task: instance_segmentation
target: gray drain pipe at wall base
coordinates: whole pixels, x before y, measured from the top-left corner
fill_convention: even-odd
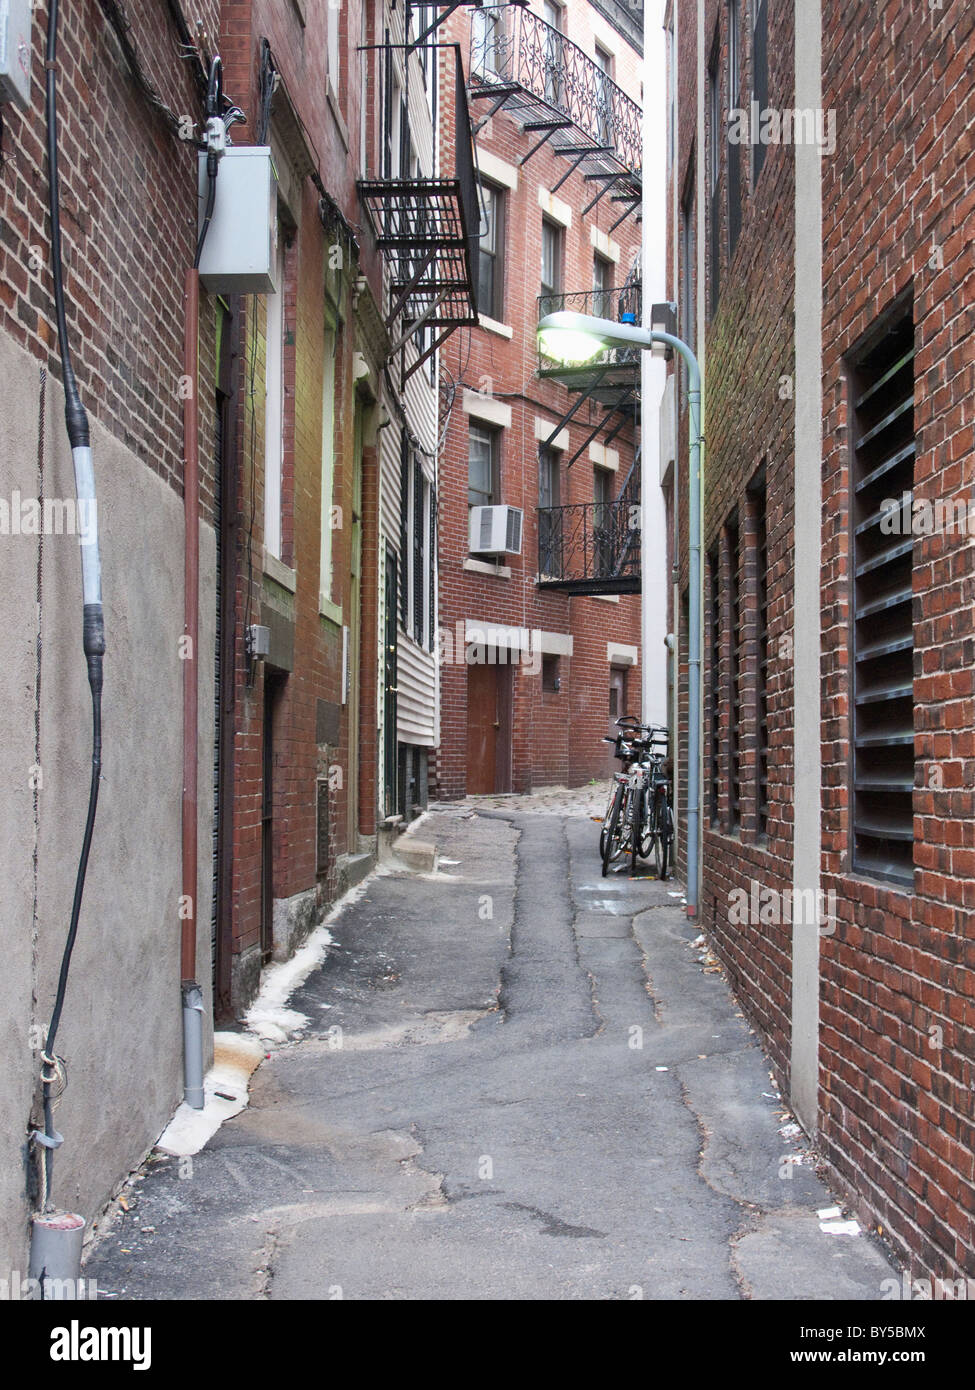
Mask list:
[[[184,1100],[191,1108],[200,1109],[204,1108],[203,1029],[204,1005],[202,988],[196,982],[185,982],[182,987],[182,1007],[184,1054]]]
[[[701,411],[701,382],[699,366],[689,349],[685,354],[689,369],[689,454],[688,483],[689,517],[688,729],[687,827],[687,918],[698,917],[701,864],[700,802],[701,713],[701,578],[702,556],[701,453],[700,423]]]
[[[80,1295],[80,1271],[85,1222],[81,1215],[61,1212],[44,1213],[38,1212],[33,1214],[28,1275],[31,1280],[35,1281],[42,1299],[77,1299]]]

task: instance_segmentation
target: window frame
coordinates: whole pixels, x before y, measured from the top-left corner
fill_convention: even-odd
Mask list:
[[[474,417],[470,417],[468,431],[468,512],[472,506],[491,506],[500,505],[501,459],[501,428]],[[487,438],[489,450],[489,465],[491,473],[491,490],[486,501],[481,500],[471,501],[470,471],[471,457],[470,445],[476,433]]]
[[[562,225],[550,218],[543,216],[541,227],[541,254],[540,295],[542,299],[557,298],[563,293],[564,273],[565,230]],[[552,250],[554,258],[552,268],[554,275],[553,283],[549,284],[544,278],[546,270],[546,248],[547,244]]]
[[[478,272],[478,311],[498,322],[503,322],[505,289],[505,228],[506,206],[505,190],[500,186],[482,178],[480,184],[481,191],[489,196],[493,213],[493,222],[486,206],[486,199],[482,205],[482,214],[488,218],[488,227],[479,237]],[[482,302],[482,277],[487,264],[491,266],[490,305]],[[493,234],[494,248],[485,245],[485,238],[489,231]]]

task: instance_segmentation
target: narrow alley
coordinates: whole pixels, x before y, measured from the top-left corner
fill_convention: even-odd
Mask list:
[[[115,1208],[83,1268],[103,1299],[877,1299],[895,1271],[870,1235],[829,1232],[835,1199],[822,1183],[770,1075],[769,1065],[716,964],[682,910],[678,883],[600,874],[595,789],[552,796],[488,798],[433,807],[419,830],[439,851],[436,873],[380,870],[329,926],[335,943],[288,1004],[309,1020],[296,1039],[274,1047],[252,1078],[250,1104],[190,1160],[155,1154]]]

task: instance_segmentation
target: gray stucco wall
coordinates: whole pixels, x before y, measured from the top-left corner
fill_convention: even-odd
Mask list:
[[[69,1084],[54,1119],[65,1140],[54,1160],[54,1202],[91,1218],[157,1137],[181,1097],[179,926],[181,744],[182,500],[118,441],[92,420],[108,649],[105,661],[103,766],[99,805],[81,922],[56,1050],[67,1062]],[[0,1009],[0,1270],[26,1269],[28,1219],[25,1136],[38,1073],[32,1026],[46,1027],[54,997],[87,806],[91,742],[90,699],[81,642],[80,557],[75,536],[0,536],[0,589],[8,605],[7,646],[0,673],[3,737],[0,743],[0,876],[5,906]],[[0,333],[0,496],[38,497],[38,421],[41,369],[24,351]],[[215,546],[212,528],[204,527],[201,548],[199,855],[201,887],[198,974],[210,1012],[210,897]],[[63,425],[63,396],[57,381],[48,377],[42,491],[48,497],[74,497],[73,471]],[[41,788],[31,790],[38,676],[41,690],[39,730]],[[41,603],[37,603],[39,545],[41,549]]]

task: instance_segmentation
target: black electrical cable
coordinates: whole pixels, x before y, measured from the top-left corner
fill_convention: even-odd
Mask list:
[[[69,928],[63,953],[54,1007],[42,1054],[42,1076],[45,1135],[45,1197],[49,1203],[53,1148],[60,1140],[53,1130],[53,1087],[58,1078],[58,1063],[53,1050],[64,1002],[72,954],[77,934],[97,808],[102,748],[101,701],[105,636],[101,601],[90,601],[86,592],[84,607],[83,638],[92,703],[92,752],[88,810],[75,884]],[[90,440],[87,415],[82,404],[71,360],[64,297],[58,166],[58,136],[56,91],[59,0],[49,0],[46,54],[46,117],[52,273],[64,391],[66,428],[77,470],[79,454],[84,456],[87,466]],[[90,572],[97,577],[97,551]]]
[[[208,148],[206,167],[208,186],[206,209],[197,244],[193,268],[199,268],[208,231],[211,223],[215,199],[219,160],[220,156],[214,149]],[[221,114],[222,96],[222,60],[216,54],[211,62],[206,101],[206,111],[208,122]]]

